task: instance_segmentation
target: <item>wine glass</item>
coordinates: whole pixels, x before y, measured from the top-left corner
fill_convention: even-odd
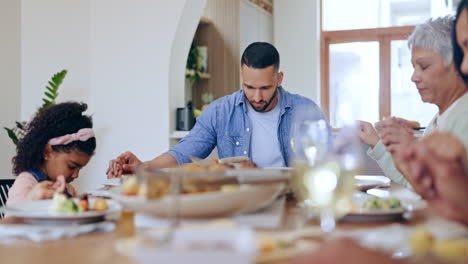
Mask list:
[[[320,224],[323,231],[329,232],[334,230],[336,223],[336,219],[345,215],[351,209],[352,203],[352,196],[354,188],[354,177],[360,170],[362,166],[362,155],[357,132],[357,127],[353,125],[348,125],[339,130],[333,141],[329,127],[325,120],[312,120],[305,118],[300,120],[296,120],[295,129],[292,133],[294,140],[294,155],[293,162],[295,169],[292,183],[292,187],[298,199],[310,213],[320,215]]]
[[[137,176],[140,186],[139,195],[145,197],[150,202],[159,200],[159,203],[163,206],[168,223],[164,228],[159,228],[153,232],[151,230],[141,230],[138,233],[139,241],[147,246],[167,246],[172,242],[175,230],[179,224],[180,220],[179,216],[180,204],[181,175],[172,170],[165,170],[146,164],[141,164],[137,170]]]

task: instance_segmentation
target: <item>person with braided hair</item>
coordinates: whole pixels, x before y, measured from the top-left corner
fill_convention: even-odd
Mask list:
[[[75,102],[65,102],[59,104],[48,106],[39,110],[31,122],[27,125],[24,137],[20,139],[16,151],[16,156],[12,159],[13,165],[13,173],[17,176],[13,185],[9,191],[7,205],[11,205],[19,202],[52,198],[56,192],[65,194],[70,197],[75,196],[77,191],[69,184],[79,176],[80,169],[85,166],[93,155],[96,147],[96,141],[92,126],[91,117],[83,114],[87,109],[87,104]]]

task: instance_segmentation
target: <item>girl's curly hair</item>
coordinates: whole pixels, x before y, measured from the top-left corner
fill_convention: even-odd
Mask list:
[[[13,165],[13,173],[17,175],[24,171],[37,168],[43,164],[44,160],[44,153],[45,147],[50,139],[61,136],[74,133],[83,128],[92,128],[92,118],[82,113],[87,110],[87,104],[75,102],[65,102],[58,104],[49,106],[39,110],[31,122],[27,125],[24,137],[19,142],[16,149],[17,151],[16,156],[12,159]],[[64,152],[69,153],[72,151],[79,151],[87,154],[93,156],[96,146],[96,139],[93,137],[85,141],[75,141],[65,145],[55,145],[51,148],[57,152]]]
[[[452,32],[452,41],[453,49],[454,63],[460,75],[467,84],[468,82],[468,74],[464,74],[461,70],[461,66],[463,59],[465,55],[462,49],[459,45],[457,39],[456,25],[462,12],[466,9],[468,9],[468,0],[462,0],[459,5],[457,9],[456,15]]]

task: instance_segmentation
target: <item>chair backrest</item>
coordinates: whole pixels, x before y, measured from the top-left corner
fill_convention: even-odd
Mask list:
[[[8,196],[8,192],[10,188],[13,184],[14,183],[14,179],[0,179],[0,206],[5,206]],[[3,218],[3,214],[4,213],[0,212],[0,219]]]

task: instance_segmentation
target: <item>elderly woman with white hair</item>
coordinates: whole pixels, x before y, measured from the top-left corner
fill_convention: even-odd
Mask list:
[[[468,89],[453,63],[453,53],[451,36],[454,25],[454,17],[446,16],[435,19],[431,19],[415,28],[408,40],[408,45],[411,50],[411,59],[414,69],[411,79],[415,84],[423,102],[435,104],[439,111],[426,128],[423,137],[435,131],[445,131],[450,132],[456,136],[468,147]],[[370,123],[361,122],[361,140],[370,146],[368,153],[378,164],[386,175],[394,181],[407,187],[411,186],[402,175],[395,167],[391,153],[397,149],[406,146],[416,139],[408,121],[400,118],[391,117],[376,124],[377,132]]]

